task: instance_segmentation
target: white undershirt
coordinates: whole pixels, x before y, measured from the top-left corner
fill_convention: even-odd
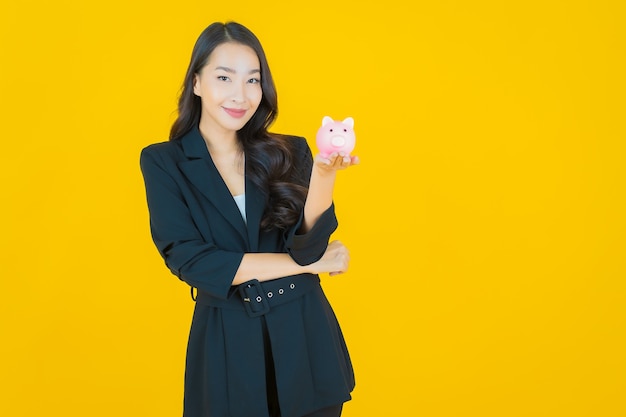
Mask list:
[[[241,213],[244,222],[248,222],[246,221],[245,200],[245,194],[246,193],[235,196],[233,196],[233,198],[237,205]]]

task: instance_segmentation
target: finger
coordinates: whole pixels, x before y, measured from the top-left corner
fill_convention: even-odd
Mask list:
[[[340,159],[340,164],[342,167],[346,167],[347,166],[351,163],[351,159],[349,155],[344,155],[337,159]]]
[[[333,160],[332,155],[324,156],[321,154],[317,154],[315,158],[315,161],[317,164],[328,165],[332,164]]]
[[[338,169],[342,167],[344,157],[342,155],[338,155],[332,160],[332,164],[333,168]]]

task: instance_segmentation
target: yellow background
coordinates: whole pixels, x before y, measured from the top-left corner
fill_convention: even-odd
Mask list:
[[[181,413],[184,355],[192,308],[187,287],[166,270],[150,239],[144,192],[138,162],[141,147],[166,139],[193,42],[210,21],[235,19],[251,28],[263,42],[279,89],[280,116],[273,130],[313,138],[323,116],[354,117],[361,166],[341,174],[336,195],[340,227],[335,235],[350,247],[353,261],[347,275],[322,280],[343,326],[358,376],[354,400],[346,405],[344,416],[533,416],[626,416],[626,169],[624,8],[621,1],[371,1],[260,2],[46,1],[3,1],[0,13],[1,174],[0,267],[0,416],[175,416]]]

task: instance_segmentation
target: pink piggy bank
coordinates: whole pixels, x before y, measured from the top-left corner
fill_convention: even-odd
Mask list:
[[[347,156],[351,153],[355,146],[354,120],[351,116],[340,122],[334,121],[331,117],[325,116],[322,121],[322,125],[318,130],[316,136],[316,142],[318,149],[323,157],[327,157],[334,152],[344,152]]]

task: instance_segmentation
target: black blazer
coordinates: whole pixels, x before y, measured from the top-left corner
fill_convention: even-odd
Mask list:
[[[197,127],[178,140],[150,145],[142,150],[140,161],[145,183],[152,237],[157,248],[171,272],[214,302],[196,304],[188,343],[185,379],[185,417],[227,416],[232,417],[262,417],[267,415],[263,324],[271,344],[282,417],[298,417],[322,408],[347,401],[355,382],[348,352],[336,318],[319,284],[319,277],[312,275],[316,288],[297,299],[272,309],[261,317],[250,317],[244,311],[225,308],[217,301],[241,303],[236,290],[231,284],[244,254],[250,252],[271,252],[288,253],[301,265],[312,263],[323,255],[331,234],[338,227],[333,205],[324,213],[313,228],[305,234],[296,233],[302,221],[285,231],[262,231],[259,227],[265,204],[264,193],[247,178],[245,184],[246,224],[233,198],[212,161],[204,141]],[[284,137],[294,142],[303,184],[308,184],[312,165],[312,155],[305,138]]]
[[[330,234],[338,226],[332,206],[313,230],[304,235],[295,235],[300,222],[285,232],[260,233],[260,223],[265,205],[265,198],[256,185],[246,179],[245,185],[247,225],[243,220],[234,200],[213,162],[197,127],[179,140],[150,145],[142,151],[140,162],[145,182],[152,237],[167,266],[173,274],[193,286],[223,298],[227,297],[233,278],[245,252],[288,252],[301,265],[309,264],[319,259],[325,251]],[[304,138],[291,137],[298,149],[300,169],[308,185],[312,163],[311,151]]]

